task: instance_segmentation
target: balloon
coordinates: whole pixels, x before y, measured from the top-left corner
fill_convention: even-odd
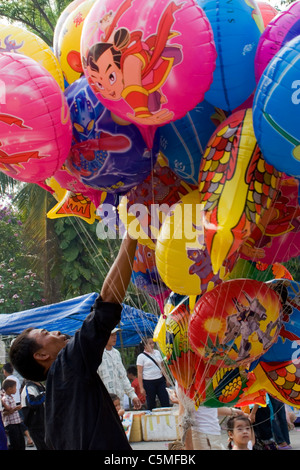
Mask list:
[[[279,170],[296,177],[300,177],[300,133],[298,124],[300,116],[299,99],[300,47],[300,36],[298,36],[286,44],[274,57],[266,68],[258,84],[253,104],[253,125],[258,144],[267,162],[274,166]]]
[[[299,360],[291,360],[284,362],[270,362],[272,363],[259,362],[253,371],[256,380],[255,381],[250,389],[250,391],[254,393],[259,389],[263,389],[280,401],[296,408],[300,408],[300,382],[299,378],[300,374]]]
[[[134,122],[139,125],[148,146],[152,146],[153,127],[165,124],[173,120],[179,119],[201,102],[212,81],[212,73],[215,66],[216,52],[210,24],[202,10],[191,0],[181,3],[176,1],[160,0],[149,2],[142,0],[99,0],[91,10],[84,25],[82,34],[81,51],[84,71],[96,95],[103,104],[114,113],[128,121]],[[111,66],[106,74],[106,68]]]
[[[71,145],[72,133],[69,111],[63,92],[50,73],[31,58],[16,53],[2,53],[0,57],[0,112],[0,137],[1,141],[0,154],[0,171],[18,180],[35,183],[40,182],[51,176],[61,167],[67,156]]]
[[[261,13],[265,29],[270,22],[273,18],[279,14],[278,10],[269,3],[262,1],[257,1],[257,6],[258,6]]]
[[[204,232],[202,223],[201,208],[198,190],[194,191],[182,197],[180,201],[171,208],[164,221],[160,230],[157,240],[155,252],[156,256],[156,266],[161,277],[167,286],[173,291],[182,295],[197,295],[203,293],[219,284],[225,273],[225,268],[216,274],[213,273],[210,257],[204,242]]]
[[[292,276],[286,267],[280,263],[276,263],[269,265],[260,261],[253,261],[247,260],[240,258],[236,262],[230,273],[226,274],[226,280],[231,279],[244,278],[251,279],[255,279],[261,282],[265,282],[274,279],[279,279],[283,278],[288,279],[292,279]]]
[[[96,207],[89,198],[85,196],[81,193],[76,193],[67,190],[61,187],[57,180],[53,176],[47,181],[53,192],[53,195],[58,202],[47,214],[47,218],[54,219],[63,217],[74,216],[79,217],[89,224],[93,224],[98,217],[96,215]]]
[[[64,90],[64,82],[62,72],[58,61],[51,49],[42,39],[33,33],[18,26],[10,24],[0,24],[0,53],[15,53],[24,55],[33,59],[46,69],[54,78],[62,90]]]
[[[176,121],[165,125],[160,128],[160,151],[167,159],[169,167],[183,180],[192,185],[197,185],[201,159],[209,139],[216,128],[226,117],[222,110],[217,109],[204,100],[182,118]]]
[[[242,367],[236,367],[234,368],[220,368],[207,383],[205,393],[205,397],[201,404],[208,407],[214,407],[233,406],[238,404],[243,398],[243,402],[248,391],[249,381],[252,385],[251,378],[249,379],[249,373]],[[265,400],[261,398],[261,394],[251,398],[251,403],[260,403],[265,404]]]
[[[163,218],[169,211],[172,205],[179,201],[182,196],[192,191],[192,188],[186,183],[178,178],[172,170],[167,166],[166,161],[160,153],[158,159],[150,175],[140,184],[135,188],[131,189],[121,200],[118,208],[121,220],[131,236],[138,239],[139,243],[149,246],[151,249],[155,249],[156,242]]]
[[[252,260],[256,259],[265,264],[271,265],[275,262],[282,263],[300,255],[300,211],[298,199],[299,182],[293,178],[285,178],[281,180],[279,188],[279,193],[272,205],[265,212],[258,225],[254,228],[249,237],[240,249],[240,255],[244,258]]]
[[[137,127],[133,124],[121,125],[102,104],[95,97],[85,77],[82,77],[67,88],[65,93],[70,110],[73,127],[73,146],[66,162],[69,172],[82,182],[85,186],[112,193],[125,193],[141,182],[150,174],[157,157],[159,141],[159,135],[155,139],[152,151],[148,149]]]
[[[239,0],[232,0],[229,7],[227,2],[216,2],[213,0],[197,0],[198,5],[204,10],[210,22],[214,35],[218,57],[216,63],[216,68],[213,75],[213,82],[209,89],[205,95],[205,99],[215,106],[227,111],[231,111],[243,103],[252,93],[256,86],[254,71],[254,61],[256,50],[261,33],[263,30],[263,23],[260,11],[254,0],[249,1]]]
[[[191,349],[188,337],[188,327],[190,315],[188,304],[189,303],[184,301],[174,308],[174,309],[166,319],[166,365],[174,378],[183,389],[187,392],[190,388],[193,382],[199,361],[199,358]]]
[[[53,50],[55,55],[59,60],[58,42],[59,36],[63,27],[63,25],[67,18],[70,14],[73,11],[82,3],[86,1],[87,0],[73,0],[61,13],[55,26],[53,38]]]
[[[245,366],[258,358],[268,350],[277,339],[281,324],[281,302],[279,296],[266,284],[255,280],[237,279],[224,282],[209,292],[205,293],[196,303],[189,325],[189,339],[195,352],[209,364],[225,367]]]
[[[294,38],[300,34],[300,22],[299,18],[300,12],[300,1],[296,1],[288,6],[286,10],[276,15],[268,24],[262,34],[259,41],[255,57],[255,74],[256,82],[258,83],[265,69],[275,55],[279,52],[281,48]]]
[[[208,144],[200,166],[199,181],[200,201],[204,206],[204,226],[205,240],[211,259],[213,271],[217,272],[223,264],[224,260],[234,254],[250,235],[254,224],[258,224],[265,210],[269,208],[277,193],[280,180],[280,173],[273,167],[265,162],[257,143],[253,130],[251,109],[236,112],[223,122],[212,136]]]
[[[55,179],[60,185],[63,188],[74,193],[82,193],[92,201],[97,208],[105,200],[106,194],[104,191],[94,189],[86,186],[82,183],[73,175],[69,171],[64,164],[60,169],[56,171],[53,175]]]
[[[80,78],[83,73],[82,63],[81,65],[80,47],[81,35],[84,22],[91,8],[95,2],[95,0],[86,0],[80,3],[67,17],[63,24],[61,31],[58,38],[57,45],[58,56],[63,74],[68,84],[71,84],[75,81]]]
[[[155,252],[145,245],[138,243],[137,246],[133,266],[131,280],[136,287],[147,292],[152,297],[157,301],[162,313],[164,309],[164,301],[170,293],[170,289],[164,284],[160,277],[156,266],[155,257]]]

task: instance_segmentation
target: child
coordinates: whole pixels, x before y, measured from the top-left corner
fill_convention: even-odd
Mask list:
[[[254,437],[254,435],[250,419],[245,416],[234,416],[228,419],[227,425],[227,429],[229,438],[229,443],[228,448],[231,450],[252,450],[252,446]]]
[[[17,406],[13,396],[16,392],[17,385],[15,380],[10,379],[5,379],[2,385],[2,387],[5,393],[2,399],[4,425],[9,437],[10,444],[9,449],[12,450],[25,450],[25,441],[23,433],[22,420],[18,411],[21,409],[21,405]]]
[[[121,421],[123,421],[123,416],[125,412],[125,410],[121,408],[120,400],[118,396],[115,394],[110,394],[110,396],[117,411]]]

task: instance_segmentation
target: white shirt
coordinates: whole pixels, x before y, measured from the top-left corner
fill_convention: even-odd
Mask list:
[[[104,349],[102,361],[97,371],[100,377],[108,391],[110,393],[116,394],[120,400],[122,407],[123,405],[123,397],[125,393],[131,400],[137,397],[137,396],[127,376],[127,373],[124,367],[122,362],[120,353],[114,347],[110,350]]]
[[[160,378],[163,375],[159,367],[149,358],[143,353],[142,353],[138,355],[136,364],[143,367],[143,379],[146,380],[152,380]],[[153,350],[153,353],[145,353],[147,354],[155,360],[158,365],[160,365],[162,361],[162,357],[159,351],[157,350]]]
[[[218,417],[218,408],[211,408],[203,406],[199,406],[198,410],[195,410],[193,418],[194,418],[194,422],[192,428],[195,431],[207,434],[216,435],[221,435],[221,430]]]
[[[12,395],[17,405],[18,404],[21,402],[20,389],[21,391],[21,384],[17,376],[13,375],[10,375],[5,378],[12,380],[16,382],[16,393]]]

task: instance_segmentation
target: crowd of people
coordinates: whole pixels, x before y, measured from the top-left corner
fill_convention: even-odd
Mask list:
[[[98,298],[81,327],[72,338],[57,331],[51,332],[44,329],[28,328],[13,341],[10,350],[10,363],[3,368],[4,378],[1,388],[0,449],[22,450],[33,443],[37,450],[132,450],[122,424],[124,412],[124,397],[128,398],[131,408],[137,410],[145,409],[150,411],[158,406],[165,408],[177,401],[180,415],[183,419],[181,446],[185,450],[222,449],[221,438],[220,416],[228,418],[228,428],[229,448],[235,450],[254,449],[258,444],[264,448],[276,448],[291,449],[288,432],[283,424],[285,414],[283,404],[275,402],[271,396],[267,407],[254,407],[248,414],[237,408],[209,408],[202,406],[195,410],[195,406],[188,405],[181,399],[179,387],[170,399],[167,389],[168,381],[161,354],[156,348],[152,338],[143,338],[141,353],[137,355],[136,364],[126,370],[122,362],[121,355],[115,346],[121,318],[122,304],[131,276],[136,244],[129,236],[125,236],[118,255],[106,277]],[[267,410],[273,410],[268,420],[260,416]],[[271,435],[265,434],[267,424],[271,426]],[[21,385],[15,371],[23,378]]]

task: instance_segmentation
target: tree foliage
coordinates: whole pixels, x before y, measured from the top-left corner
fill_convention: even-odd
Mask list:
[[[0,261],[0,313],[10,313],[36,307],[41,305],[46,301],[43,297],[43,283],[41,278],[37,273],[32,270],[32,262],[34,255],[31,254],[25,241],[25,228],[19,212],[13,208],[10,198],[6,197],[0,208],[0,238],[1,242]]]
[[[72,0],[0,0],[0,20],[1,16],[10,22],[16,22],[23,26],[28,30],[36,34],[50,46],[53,46],[53,35],[56,23],[60,15],[65,8]]]

